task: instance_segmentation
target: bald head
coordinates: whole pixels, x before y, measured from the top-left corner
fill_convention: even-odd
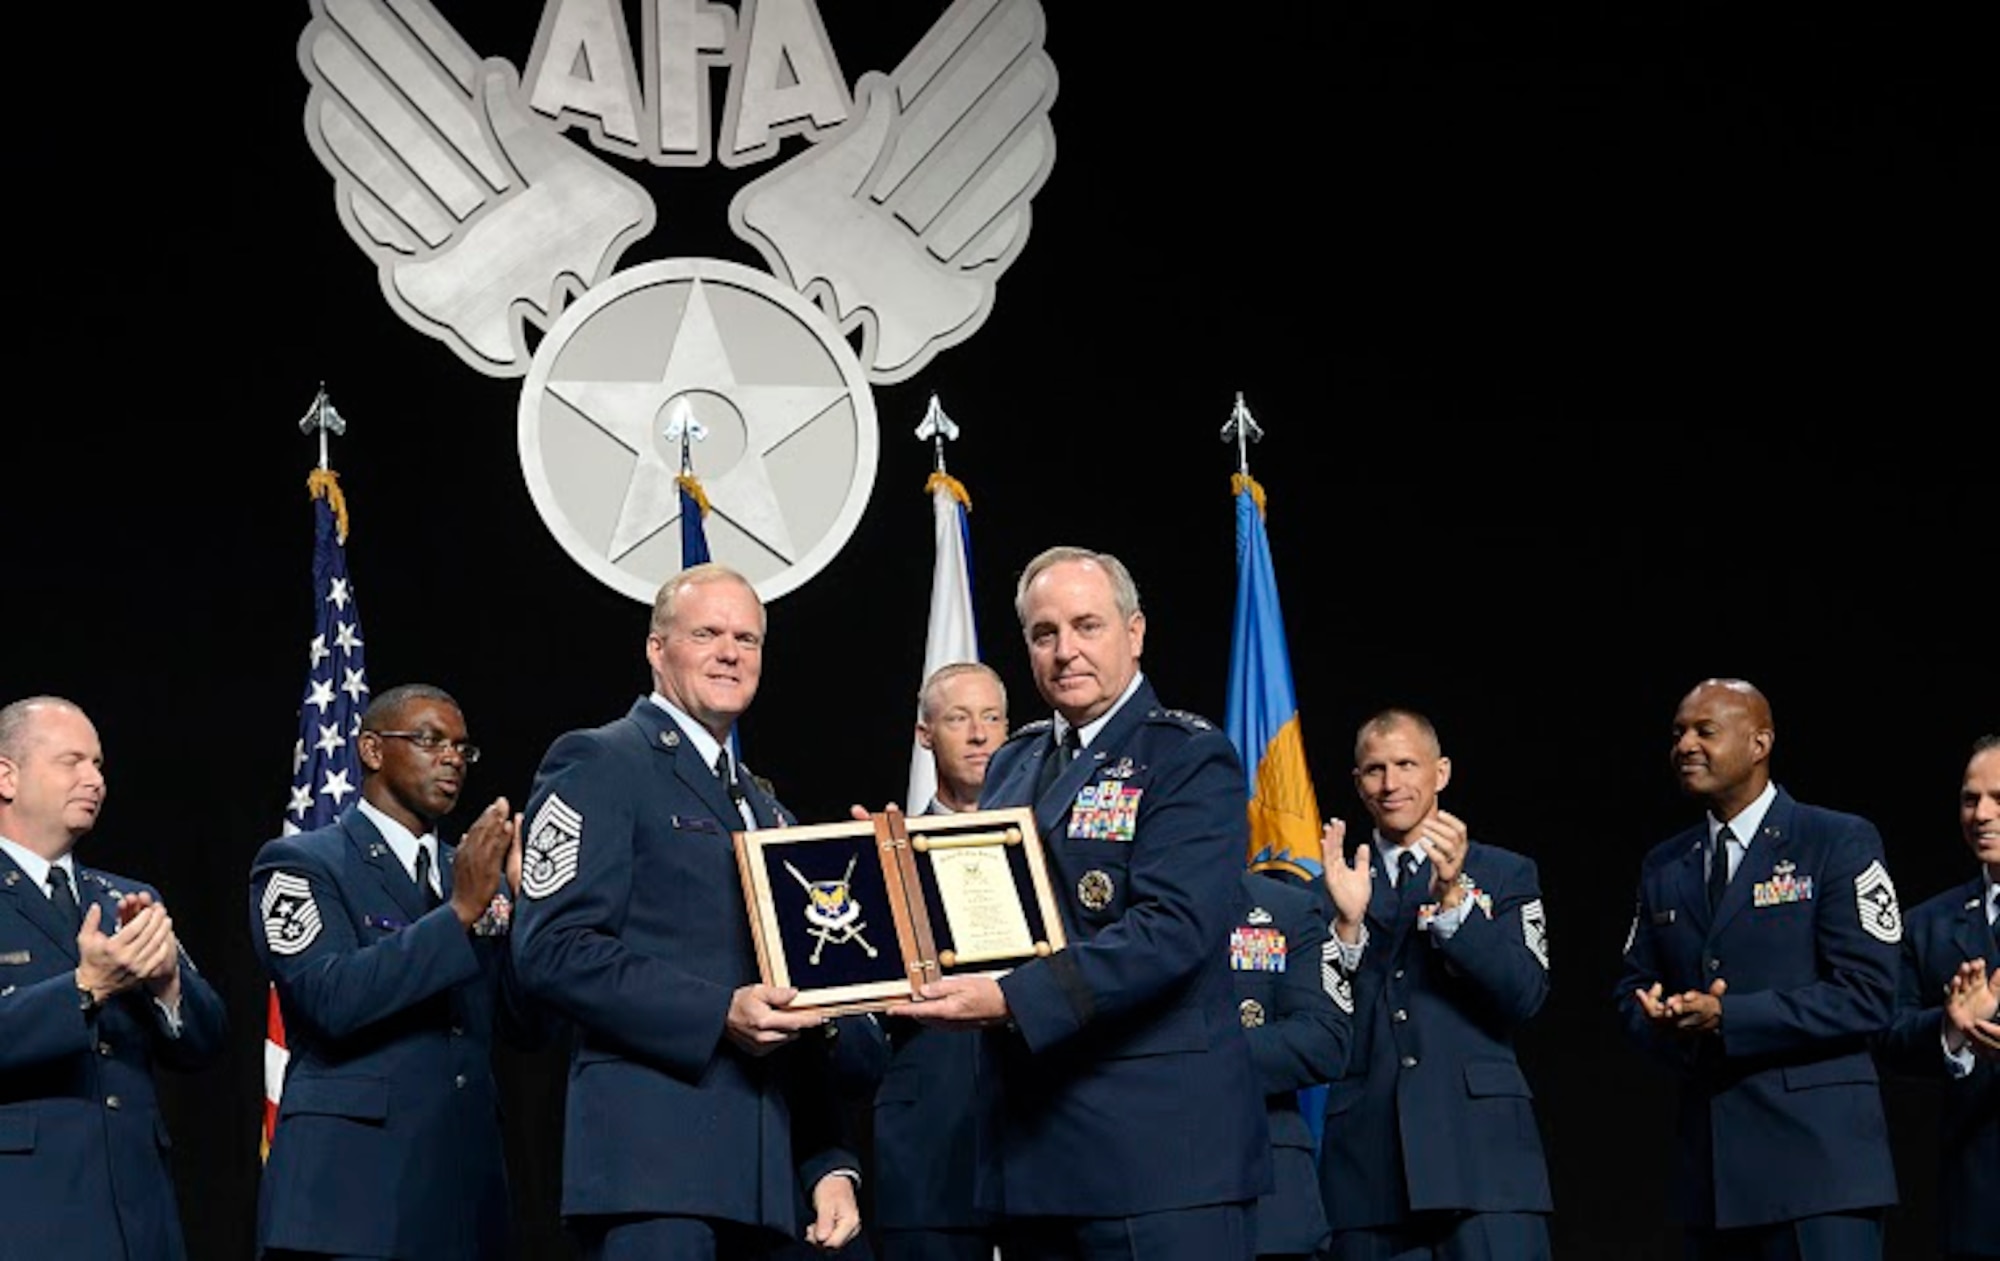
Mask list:
[[[1762,794],[1770,779],[1769,758],[1776,738],[1770,705],[1761,691],[1744,679],[1711,678],[1698,683],[1682,700],[1674,719],[1672,755],[1673,767],[1684,792],[1701,800],[1718,820],[1728,821]]]

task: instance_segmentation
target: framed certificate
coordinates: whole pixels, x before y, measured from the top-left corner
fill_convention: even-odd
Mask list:
[[[1005,975],[1013,966],[1063,949],[1065,941],[1032,811],[1023,807],[962,814],[908,817],[895,810],[848,822],[737,832],[735,849],[763,981],[800,990],[794,1005],[839,1014],[882,1009],[908,1000],[916,986],[943,975]]]

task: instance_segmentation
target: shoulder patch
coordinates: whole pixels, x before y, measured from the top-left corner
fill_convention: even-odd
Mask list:
[[[281,871],[274,874],[265,889],[261,903],[267,945],[274,954],[285,956],[297,955],[309,947],[321,932],[323,924],[310,884],[302,876]]]
[[[1886,944],[1898,944],[1902,938],[1902,919],[1893,881],[1880,859],[1874,861],[1854,879],[1860,925],[1869,935]]]
[[[579,861],[583,816],[553,792],[543,803],[530,826],[528,837],[523,846],[522,875],[522,894],[538,901],[566,886],[576,875]]]

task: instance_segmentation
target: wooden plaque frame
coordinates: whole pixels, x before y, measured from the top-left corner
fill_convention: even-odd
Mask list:
[[[1043,849],[1030,808],[1019,807],[958,814],[907,816],[893,809],[859,820],[734,833],[736,856],[761,976],[765,983],[799,989],[792,1008],[816,1009],[832,1015],[881,1010],[910,1000],[916,986],[942,976],[1003,975],[1021,963],[1059,951],[1066,943]],[[952,935],[954,908],[965,927],[969,908],[982,915],[983,947],[965,949]],[[938,862],[943,855],[975,859],[976,882],[939,872]],[[989,875],[1002,866],[1009,879],[997,890]]]

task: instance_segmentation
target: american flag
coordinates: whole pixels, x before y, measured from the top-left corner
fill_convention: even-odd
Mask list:
[[[315,534],[313,558],[314,632],[308,647],[308,666],[293,757],[294,775],[281,829],[287,835],[332,823],[358,792],[362,774],[354,744],[368,693],[359,613],[346,565],[347,508],[334,471],[321,467],[308,476],[308,489],[314,504]],[[288,1056],[275,988],[268,993],[264,1076],[265,1088],[262,1152],[268,1157]]]

